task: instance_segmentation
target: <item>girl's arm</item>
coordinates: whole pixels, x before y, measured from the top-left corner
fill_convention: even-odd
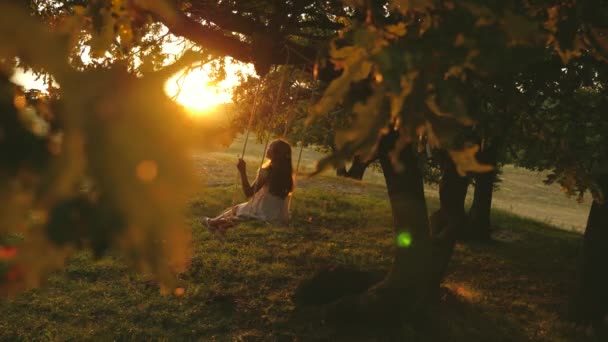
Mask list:
[[[240,174],[242,186],[243,191],[246,197],[248,198],[252,197],[255,193],[261,189],[265,183],[267,177],[260,177],[260,174],[256,179],[253,184],[250,185],[246,172],[246,163],[243,159],[239,159],[237,166]]]

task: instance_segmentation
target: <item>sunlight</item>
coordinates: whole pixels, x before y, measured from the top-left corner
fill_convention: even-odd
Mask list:
[[[482,293],[478,290],[475,289],[464,283],[445,283],[444,285],[457,295],[468,301],[472,302],[479,301],[482,297]]]
[[[176,96],[176,101],[187,108],[194,113],[203,113],[207,112],[214,107],[220,104],[230,102],[232,97],[230,89],[226,89],[218,84],[215,86],[211,84],[211,80],[208,76],[207,72],[202,69],[195,69],[182,77],[178,74],[168,81],[166,88],[168,95],[172,97]]]
[[[169,79],[165,86],[165,90],[168,96],[174,98],[180,104],[187,108],[190,113],[196,116],[209,114],[217,105],[232,102],[232,91],[240,82],[239,75],[254,74],[252,66],[240,63],[233,62],[227,59],[225,68],[226,76],[223,80],[215,83],[211,76],[213,69],[212,62],[191,70],[184,75],[184,71],[178,73]]]

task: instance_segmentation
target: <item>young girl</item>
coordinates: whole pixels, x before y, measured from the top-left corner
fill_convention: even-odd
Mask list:
[[[243,159],[239,159],[237,166],[241,179],[243,190],[246,196],[250,198],[248,202],[242,203],[228,209],[215,218],[203,217],[203,222],[207,228],[213,232],[223,232],[237,223],[240,219],[249,218],[272,223],[286,223],[289,219],[289,196],[293,189],[293,175],[291,157],[291,147],[285,140],[277,139],[270,143],[266,156],[270,160],[259,170],[256,180],[250,186],[246,172],[246,164]]]

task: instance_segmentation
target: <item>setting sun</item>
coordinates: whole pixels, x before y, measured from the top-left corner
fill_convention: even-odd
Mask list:
[[[222,81],[215,83],[209,76],[213,65],[207,64],[183,74],[183,72],[179,72],[167,81],[165,88],[166,93],[171,97],[174,97],[177,102],[185,107],[194,115],[204,115],[220,104],[232,102],[232,90],[239,82],[238,73],[246,74],[253,73],[252,67],[244,64],[231,62],[227,59],[225,68],[226,76]]]

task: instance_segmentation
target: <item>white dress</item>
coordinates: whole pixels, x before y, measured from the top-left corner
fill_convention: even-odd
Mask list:
[[[261,189],[256,192],[248,202],[239,204],[234,207],[234,213],[239,218],[250,218],[267,222],[283,224],[288,223],[289,217],[290,195],[289,195],[284,198],[271,194],[269,190],[269,181],[266,181]],[[258,174],[256,181],[258,185],[262,180],[268,176],[269,171],[266,169],[261,169]]]

